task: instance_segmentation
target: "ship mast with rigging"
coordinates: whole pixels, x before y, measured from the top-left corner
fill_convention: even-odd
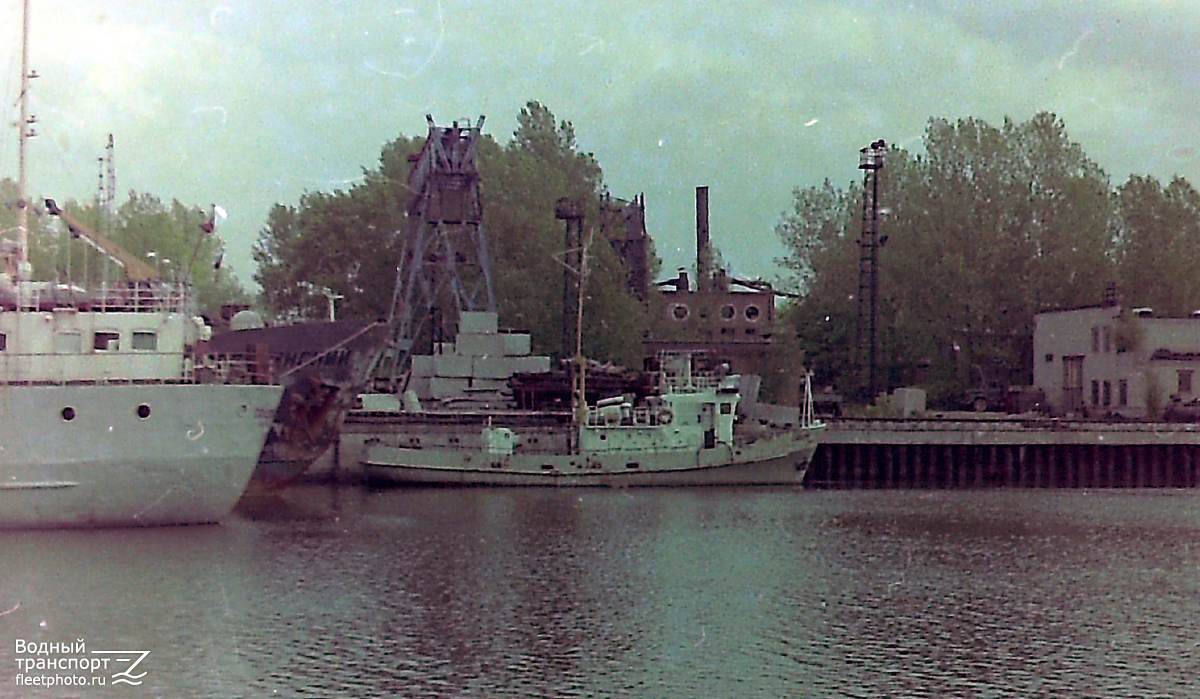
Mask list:
[[[29,207],[26,158],[27,140],[36,135],[33,126],[37,119],[29,114],[28,99],[31,79],[38,77],[29,67],[29,51],[30,13],[28,0],[24,0],[23,7],[21,70],[18,129],[19,135],[18,160],[17,219],[17,247],[15,261],[15,279],[24,281],[31,279],[31,266],[28,259],[28,217]]]

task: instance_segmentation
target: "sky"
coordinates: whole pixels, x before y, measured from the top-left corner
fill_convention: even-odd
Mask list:
[[[30,98],[39,136],[30,143],[29,185],[33,195],[90,200],[97,193],[98,163],[110,133],[114,136],[118,199],[135,189],[203,208],[216,203],[229,213],[220,231],[227,244],[226,262],[248,287],[255,271],[251,250],[274,204],[296,205],[304,192],[346,190],[377,165],[381,147],[398,136],[425,135],[427,113],[442,125],[486,115],[484,132],[508,143],[522,105],[535,99],[574,125],[581,150],[595,154],[614,197],[646,196],[648,224],[667,274],[694,261],[695,186],[709,185],[712,237],[735,276],[775,278],[783,252],[773,228],[790,207],[794,188],[858,180],[858,150],[881,137],[918,154],[929,118],[1025,121],[1041,110],[1063,119],[1068,133],[1117,185],[1133,174],[1200,183],[1200,3],[1193,0],[921,0],[641,1],[391,0],[121,0],[32,0],[31,66],[38,74]],[[20,60],[20,2],[4,0],[0,12],[0,69],[4,69],[0,176],[17,177],[16,105]]]

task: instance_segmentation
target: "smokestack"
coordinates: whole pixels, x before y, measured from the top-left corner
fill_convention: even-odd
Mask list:
[[[708,186],[696,186],[696,233],[697,243],[696,254],[697,286],[702,290],[706,289],[711,278],[710,264],[712,259],[710,244]]]

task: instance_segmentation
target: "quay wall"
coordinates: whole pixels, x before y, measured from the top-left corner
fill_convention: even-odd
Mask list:
[[[1200,488],[1200,424],[1071,421],[1050,419],[848,419],[830,420],[804,482],[806,487],[830,489],[1060,488]],[[367,442],[395,429],[390,419],[353,414],[345,423],[340,443],[310,469],[305,480],[346,483],[361,483]]]
[[[1200,486],[1200,425],[1168,423],[1113,423],[1038,418],[958,420],[916,419],[844,419],[830,421],[804,483],[811,488],[1049,488],[1190,488]]]

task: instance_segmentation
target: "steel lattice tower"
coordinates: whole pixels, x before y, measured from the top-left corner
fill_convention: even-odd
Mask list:
[[[876,397],[879,387],[877,372],[877,327],[879,280],[879,250],[885,241],[879,236],[879,184],[880,172],[884,167],[885,141],[881,139],[860,150],[860,169],[864,170],[862,229],[860,241],[860,255],[858,300],[857,361],[867,399],[872,400]]]
[[[426,116],[430,133],[420,152],[415,157],[408,180],[407,239],[399,265],[390,316],[394,341],[391,350],[391,388],[404,390],[412,355],[454,335],[462,311],[496,311],[496,306],[483,221],[480,177],[477,165],[477,152],[484,116],[473,126],[456,122],[450,127],[438,127],[431,116]]]

